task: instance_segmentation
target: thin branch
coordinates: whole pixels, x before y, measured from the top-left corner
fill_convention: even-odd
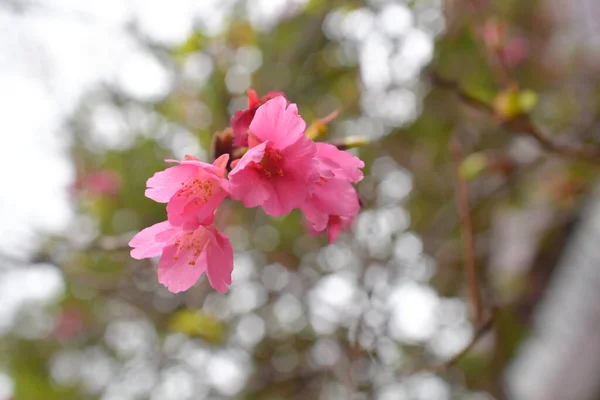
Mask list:
[[[511,130],[523,132],[533,138],[547,151],[567,157],[575,159],[584,159],[591,162],[600,164],[600,148],[593,146],[580,144],[572,146],[564,145],[554,142],[534,126],[533,123],[528,115],[522,115],[511,120],[506,121],[503,125]]]
[[[463,155],[462,146],[457,138],[453,137],[450,144],[450,149],[453,161],[456,189],[456,203],[460,218],[460,224],[463,249],[465,270],[471,302],[474,310],[476,324],[481,323],[483,315],[483,309],[478,280],[473,231],[469,198],[468,187],[466,182],[460,175],[460,167],[463,160]]]
[[[440,88],[451,91],[463,102],[473,107],[490,114],[495,114],[493,107],[489,104],[473,96],[462,89],[458,82],[447,79],[443,77],[434,71],[430,71],[427,75],[432,84]]]
[[[524,134],[534,139],[547,151],[553,153],[569,158],[579,160],[585,160],[594,163],[600,164],[600,147],[582,144],[574,145],[565,145],[556,143],[550,139],[534,125],[529,115],[525,114],[511,119],[507,119],[497,113],[491,105],[473,96],[462,89],[458,83],[444,78],[433,72],[428,75],[432,83],[441,88],[452,91],[461,101],[470,106],[476,108],[493,116],[498,120],[502,121],[501,125],[511,132]]]

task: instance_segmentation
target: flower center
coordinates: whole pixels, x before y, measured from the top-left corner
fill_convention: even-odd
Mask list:
[[[188,260],[188,265],[194,266],[196,264],[196,260],[202,252],[208,240],[205,230],[200,228],[195,231],[189,232],[184,232],[178,235],[173,245],[177,249],[173,260],[178,260],[183,253],[185,258]]]
[[[203,201],[201,202],[206,203],[208,199],[213,194],[214,184],[211,180],[201,180],[197,178],[187,182],[182,182],[182,187],[179,191],[177,195],[178,197],[191,198],[196,198],[195,203],[197,204],[198,200]]]
[[[266,148],[262,160],[258,163],[255,162],[251,163],[254,169],[255,169],[263,176],[269,178],[279,176],[284,176],[284,172],[282,168],[282,161],[283,157],[281,155],[277,150],[270,148]]]

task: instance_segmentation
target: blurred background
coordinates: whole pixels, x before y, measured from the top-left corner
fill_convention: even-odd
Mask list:
[[[594,0],[363,0],[0,0],[0,350],[0,400],[92,399],[113,400],[279,399],[476,400],[600,400],[600,191],[597,186],[600,145],[598,130],[600,58],[600,3]],[[228,126],[230,115],[246,106],[246,89],[283,91],[309,123],[339,108],[341,114],[329,127],[327,140],[362,135],[370,143],[352,151],[366,161],[365,178],[358,188],[365,204],[352,229],[332,244],[307,234],[299,212],[279,219],[228,202],[221,207],[220,223],[236,249],[233,283],[226,296],[212,290],[204,278],[190,291],[175,296],[156,282],[156,260],[132,260],[127,243],[136,231],[165,219],[165,207],[144,197],[145,180],[166,166],[162,159],[191,155],[210,161],[212,135]],[[477,319],[470,292],[481,292],[481,317]],[[479,285],[470,284],[465,269],[477,265]],[[472,224],[459,216],[468,199]]]

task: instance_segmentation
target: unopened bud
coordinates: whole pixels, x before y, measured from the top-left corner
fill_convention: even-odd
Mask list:
[[[328,143],[333,145],[337,147],[338,149],[343,150],[347,150],[353,148],[358,148],[368,144],[367,138],[363,136],[351,136],[347,137],[338,139],[334,139],[328,142]]]
[[[504,45],[506,40],[507,32],[507,27],[505,22],[494,20],[488,20],[483,27],[482,32],[484,42],[488,48],[495,51],[500,50]]]
[[[219,157],[224,154],[228,154],[232,155],[234,138],[233,131],[230,127],[224,130],[217,132],[213,135],[212,150],[212,155],[213,159],[217,159]]]
[[[314,121],[305,131],[305,136],[311,139],[312,141],[324,136],[327,133],[328,129],[326,125],[335,119],[339,115],[339,111],[336,110],[324,117]]]
[[[521,91],[516,88],[510,88],[498,94],[494,100],[493,106],[496,114],[507,120],[513,119],[521,115],[527,114],[533,110],[537,104],[537,95],[534,91],[528,90],[523,90]]]
[[[305,132],[305,136],[312,140],[315,140],[323,136],[327,133],[327,128],[320,120],[316,120],[308,126]]]
[[[248,150],[248,148],[246,147],[237,147],[232,150],[231,158],[232,160],[236,160],[243,157],[246,153]]]

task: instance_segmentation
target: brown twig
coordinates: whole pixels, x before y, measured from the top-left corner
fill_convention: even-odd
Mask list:
[[[581,144],[573,146],[562,145],[554,142],[547,137],[534,126],[528,115],[522,115],[506,122],[502,125],[512,130],[517,130],[525,133],[536,140],[544,149],[550,152],[575,159],[582,159],[596,163],[600,163],[600,148],[593,146],[585,145]]]
[[[432,71],[428,73],[429,80],[432,84],[440,88],[451,91],[464,103],[472,107],[490,114],[495,114],[493,107],[489,104],[475,97],[463,90],[457,82],[445,78]]]
[[[452,137],[450,145],[451,156],[452,155],[456,187],[455,196],[457,208],[459,213],[461,234],[463,249],[465,271],[467,278],[471,303],[474,310],[476,324],[480,324],[483,316],[483,309],[478,280],[473,231],[469,199],[468,187],[466,181],[460,176],[460,167],[463,160],[463,155],[462,146],[458,138]]]
[[[550,139],[534,125],[529,115],[525,114],[509,119],[498,114],[492,106],[484,101],[477,98],[464,91],[457,82],[446,79],[433,72],[429,74],[431,82],[438,87],[452,91],[461,101],[470,106],[485,112],[493,116],[499,121],[501,121],[501,125],[512,132],[525,134],[534,139],[540,144],[540,146],[549,152],[573,159],[580,160],[585,160],[594,163],[600,164],[600,147],[581,144],[575,145],[565,145],[556,143]]]

